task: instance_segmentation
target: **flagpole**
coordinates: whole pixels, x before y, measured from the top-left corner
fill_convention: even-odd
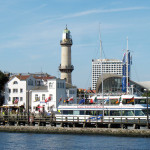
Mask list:
[[[100,23],[99,26],[99,31],[100,45],[100,53],[101,67],[101,73],[102,87],[102,98],[103,112],[103,119],[104,117],[104,104],[103,91],[103,76],[102,63],[102,45],[101,36],[100,27]]]

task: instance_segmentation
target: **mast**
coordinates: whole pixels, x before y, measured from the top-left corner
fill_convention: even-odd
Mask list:
[[[100,27],[99,25],[99,29],[100,43],[100,53],[101,67],[101,73],[102,87],[102,98],[103,112],[103,119],[104,117],[104,101],[103,88],[103,76],[102,63],[102,45],[101,36]]]
[[[129,53],[128,46],[128,36],[127,39],[127,45],[126,58],[127,62],[126,60],[126,82],[127,86],[126,84],[127,88],[127,94],[129,94],[129,89],[128,85],[129,81],[129,71],[128,73],[129,69],[128,71],[129,66],[128,53]]]

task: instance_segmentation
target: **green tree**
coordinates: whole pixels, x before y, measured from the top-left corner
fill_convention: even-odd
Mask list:
[[[9,79],[8,75],[5,75],[1,70],[0,72],[0,106],[3,104],[4,100],[4,96],[2,96],[3,91],[4,93],[4,88],[5,84]]]

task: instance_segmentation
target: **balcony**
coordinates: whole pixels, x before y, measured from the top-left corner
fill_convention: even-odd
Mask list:
[[[65,40],[61,40],[60,43],[62,45],[72,45],[73,43],[72,39],[63,39]]]
[[[60,63],[59,70],[62,72],[72,72],[74,70],[74,66],[73,65],[67,66],[61,66],[61,65]]]

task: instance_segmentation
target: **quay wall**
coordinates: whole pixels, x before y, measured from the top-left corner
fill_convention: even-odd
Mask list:
[[[59,127],[41,126],[0,126],[0,132],[10,132],[31,133],[36,133],[53,134],[84,134],[103,135],[118,136],[135,137],[150,137],[150,130],[146,129],[124,129],[116,128],[118,129],[108,128],[77,128]]]

